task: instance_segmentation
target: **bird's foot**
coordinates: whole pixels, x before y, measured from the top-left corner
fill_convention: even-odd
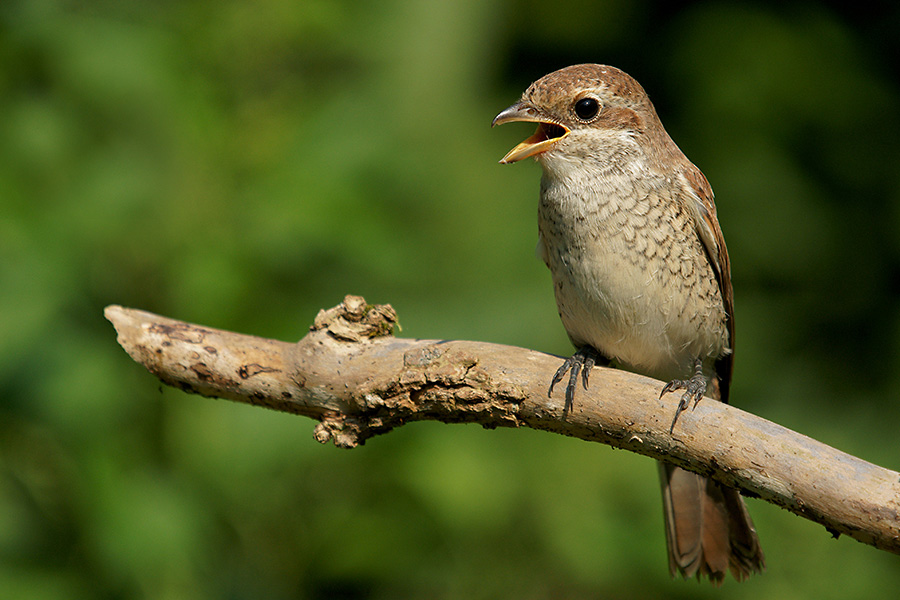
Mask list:
[[[552,378],[548,392],[548,397],[552,395],[555,385],[562,380],[566,373],[569,372],[569,379],[566,386],[563,416],[564,420],[574,403],[574,394],[580,372],[584,389],[588,389],[590,370],[597,364],[609,364],[608,360],[597,352],[593,347],[586,345],[564,361]]]
[[[685,411],[693,398],[693,408],[697,407],[696,406],[706,393],[708,382],[702,371],[702,362],[698,357],[694,364],[694,374],[690,379],[684,380],[673,380],[665,385],[660,394],[660,398],[667,393],[681,389],[685,390],[681,397],[674,417],[670,429],[670,435],[673,431],[676,423],[681,413]]]

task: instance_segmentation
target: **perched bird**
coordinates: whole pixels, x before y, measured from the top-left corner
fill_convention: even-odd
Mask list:
[[[612,364],[668,382],[660,394],[684,388],[671,428],[681,412],[707,394],[727,403],[732,372],[734,337],[733,300],[729,258],[717,217],[711,187],[699,169],[689,161],[665,131],[648,96],[636,80],[615,67],[585,63],[561,69],[533,82],[519,101],[497,115],[492,125],[521,121],[537,123],[537,132],[511,150],[500,162],[511,163],[533,156],[542,165],[538,252],[551,271],[559,315],[576,351],[552,377],[550,391],[569,372],[564,412],[571,409],[580,372],[585,389],[594,363]],[[660,463],[669,563],[671,575],[705,576],[718,585],[729,569],[738,581],[765,569],[764,557],[753,525],[739,492],[686,470]]]

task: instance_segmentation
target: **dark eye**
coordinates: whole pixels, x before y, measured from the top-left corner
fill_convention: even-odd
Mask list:
[[[600,107],[598,101],[594,98],[588,96],[577,101],[574,106],[574,110],[579,119],[587,121],[593,118],[598,114]]]

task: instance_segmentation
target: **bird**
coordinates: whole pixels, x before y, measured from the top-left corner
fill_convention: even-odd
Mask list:
[[[536,132],[507,153],[500,162],[507,165],[533,156],[542,167],[538,215],[538,253],[551,272],[558,312],[575,351],[552,376],[548,394],[568,374],[563,415],[572,410],[579,376],[586,390],[593,365],[612,365],[668,382],[659,395],[683,389],[671,426],[672,432],[682,411],[706,395],[728,403],[734,356],[734,305],[730,263],[709,182],[667,134],[647,93],[633,77],[613,66],[581,63],[552,72],[531,84],[518,101],[495,116],[492,126],[513,122],[537,123]],[[752,521],[739,491],[662,461],[659,465],[670,575],[705,578],[720,586],[729,570],[738,582],[765,570],[765,559]]]

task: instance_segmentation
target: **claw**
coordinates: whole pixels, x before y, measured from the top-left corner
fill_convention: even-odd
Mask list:
[[[595,364],[595,353],[589,353],[585,358],[584,363],[582,374],[582,384],[584,389],[587,391],[589,382],[589,375],[591,371]]]
[[[574,364],[576,361],[575,355],[574,355],[564,360],[564,362],[555,373],[552,378],[548,392],[548,397],[550,397],[556,384],[560,382],[564,376]]]
[[[685,390],[679,401],[669,432],[671,434],[680,414],[686,410],[690,404],[691,399],[693,399],[693,408],[696,408],[696,406],[706,393],[708,382],[702,371],[702,362],[698,357],[694,364],[694,374],[689,380],[672,380],[665,385],[660,394],[660,398],[667,393],[681,389]]]
[[[603,362],[603,357],[599,355],[595,349],[589,346],[584,346],[571,356],[567,358],[552,377],[548,393],[548,397],[552,395],[555,385],[561,381],[567,372],[569,372],[569,378],[566,386],[563,419],[574,406],[574,396],[579,374],[581,374],[583,388],[588,389],[590,371],[599,361]]]

